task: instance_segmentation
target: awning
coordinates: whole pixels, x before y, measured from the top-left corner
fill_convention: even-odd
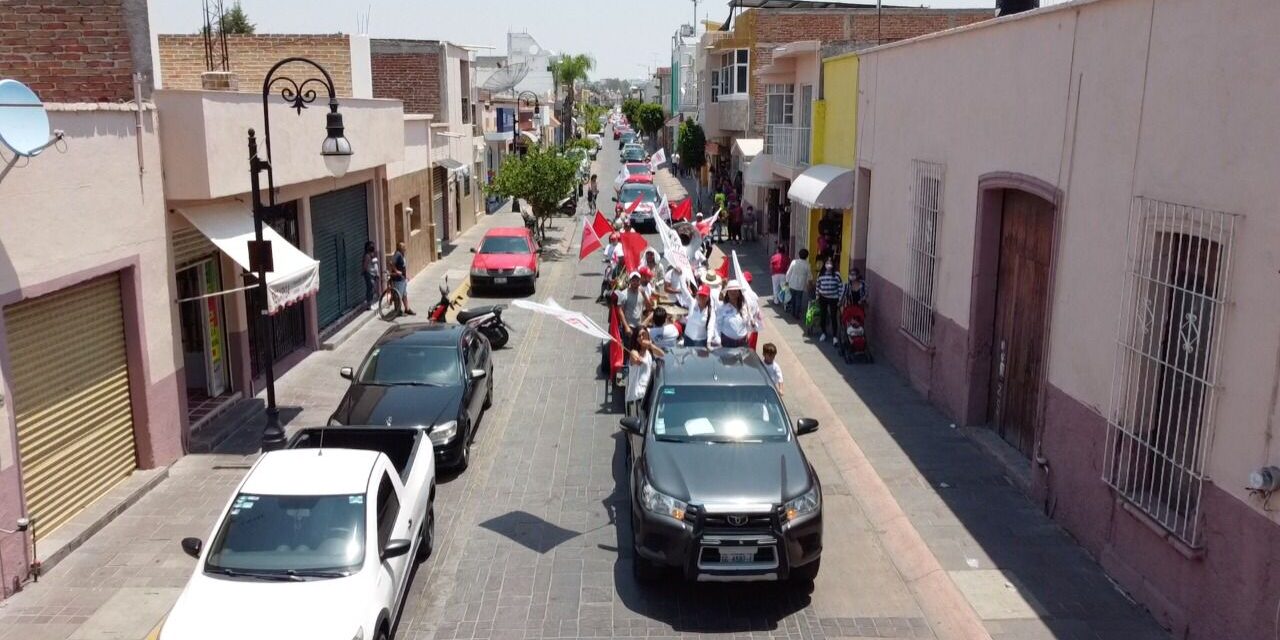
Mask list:
[[[823,164],[810,167],[794,180],[788,192],[788,197],[810,208],[841,209],[853,208],[854,176],[852,169],[831,165]]]
[[[487,143],[510,143],[513,138],[513,132],[509,131],[504,131],[502,132],[489,132],[484,134],[484,138]]]
[[[264,240],[270,241],[274,270],[267,273],[268,297],[268,311],[273,314],[283,308],[317,292],[319,287],[318,262],[300,251],[269,226],[264,226]],[[247,203],[234,202],[225,204],[180,211],[187,220],[214,243],[220,251],[228,256],[244,269],[249,270],[249,241],[255,238],[253,218]]]
[[[675,114],[664,123],[664,126],[679,126],[682,122],[681,118],[681,114]]]
[[[748,164],[744,172],[744,184],[752,186],[775,186],[782,182],[772,173],[772,161],[769,154],[760,153],[753,158]]]
[[[526,139],[533,144],[537,144],[541,141],[537,133],[529,131],[521,131],[521,136]]]
[[[735,140],[734,147],[734,152],[746,159],[750,159],[755,157],[763,151],[764,141],[762,138],[743,138]]]
[[[442,158],[436,161],[436,165],[446,168],[451,173],[456,172],[463,169],[466,165],[463,164],[451,158]]]

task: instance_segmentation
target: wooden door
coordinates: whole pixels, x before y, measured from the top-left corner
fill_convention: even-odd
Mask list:
[[[1005,440],[1030,457],[1033,449],[1037,425],[1037,408],[1043,383],[1042,372],[1044,353],[1052,230],[1052,205],[1037,197],[1020,191],[1010,190],[1004,193],[993,337],[989,411],[991,424]]]

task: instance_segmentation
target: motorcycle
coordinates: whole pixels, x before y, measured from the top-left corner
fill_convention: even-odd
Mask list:
[[[456,316],[459,324],[472,327],[488,339],[493,349],[500,349],[506,345],[510,338],[509,327],[500,316],[507,306],[499,304],[459,310]],[[448,280],[447,275],[444,282],[439,288],[441,299],[432,307],[427,318],[433,322],[444,322],[448,311],[457,307],[456,303],[449,296]]]

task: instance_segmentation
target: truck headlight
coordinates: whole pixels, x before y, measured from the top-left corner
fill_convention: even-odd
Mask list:
[[[820,508],[821,504],[821,498],[818,486],[815,484],[810,490],[800,496],[785,503],[784,508],[784,522],[789,523],[817,512]]]
[[[434,426],[429,433],[429,438],[433,445],[443,445],[447,443],[455,437],[457,433],[457,421],[453,420]]]
[[[534,274],[533,270],[527,267],[522,266],[518,266],[514,268],[513,275],[518,276],[529,276]]]
[[[652,514],[671,518],[678,521],[683,521],[687,510],[687,503],[662,493],[653,488],[646,480],[643,485],[641,498],[643,507]]]

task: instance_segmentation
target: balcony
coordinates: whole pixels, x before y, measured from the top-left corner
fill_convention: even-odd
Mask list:
[[[793,168],[803,168],[808,166],[810,162],[810,127],[772,124],[767,127],[765,142],[765,150],[777,165]]]

